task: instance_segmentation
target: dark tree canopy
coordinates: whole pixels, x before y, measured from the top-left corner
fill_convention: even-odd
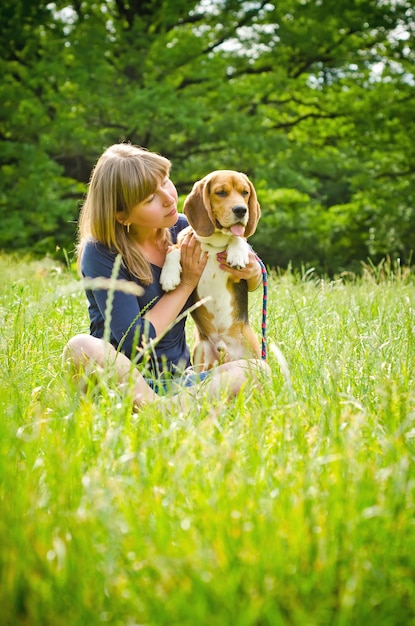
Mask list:
[[[195,180],[214,168],[234,168],[247,172],[257,188],[264,212],[254,245],[269,265],[310,264],[330,273],[355,267],[369,256],[376,260],[387,254],[409,263],[415,245],[414,184],[414,0],[281,0],[277,2],[233,0],[126,0],[54,2],[3,0],[0,9],[1,84],[0,89],[0,207],[1,215],[0,246],[6,249],[29,248],[52,252],[56,244],[72,249],[78,211],[93,164],[106,145],[127,140],[167,155],[173,162],[173,177],[181,194],[187,193]]]

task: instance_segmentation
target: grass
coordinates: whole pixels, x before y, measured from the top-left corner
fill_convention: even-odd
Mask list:
[[[187,414],[176,414],[156,404],[133,415],[130,402],[111,387],[110,372],[100,388],[81,398],[61,371],[61,352],[69,336],[88,329],[86,302],[72,273],[50,262],[1,256],[0,339],[1,343],[0,498],[0,623],[8,626],[181,625],[284,626],[415,625],[415,295],[413,275],[398,268],[368,268],[362,277],[323,281],[310,274],[269,276],[268,316],[269,362],[274,373],[262,392],[247,390],[230,403],[201,396]],[[260,324],[260,292],[253,295],[251,318],[258,331]]]

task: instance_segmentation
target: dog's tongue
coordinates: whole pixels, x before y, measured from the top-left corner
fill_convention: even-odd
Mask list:
[[[242,237],[244,234],[244,226],[240,224],[236,224],[232,226],[231,225],[230,230],[234,236]]]

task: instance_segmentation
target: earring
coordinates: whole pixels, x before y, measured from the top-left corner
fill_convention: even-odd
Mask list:
[[[130,233],[130,223],[127,223],[126,225],[126,229],[128,234]]]

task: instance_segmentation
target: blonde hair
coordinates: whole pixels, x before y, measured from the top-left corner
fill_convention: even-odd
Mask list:
[[[85,244],[91,238],[105,245],[112,250],[120,254],[126,268],[144,284],[150,284],[152,280],[151,266],[134,244],[124,225],[118,222],[116,215],[118,211],[123,211],[127,217],[134,207],[154,193],[160,180],[169,175],[171,164],[167,158],[131,144],[121,143],[110,146],[99,158],[92,172],[85,201],[81,210],[78,223],[78,264]],[[170,241],[169,229],[159,229],[158,233],[159,241],[167,245]]]

